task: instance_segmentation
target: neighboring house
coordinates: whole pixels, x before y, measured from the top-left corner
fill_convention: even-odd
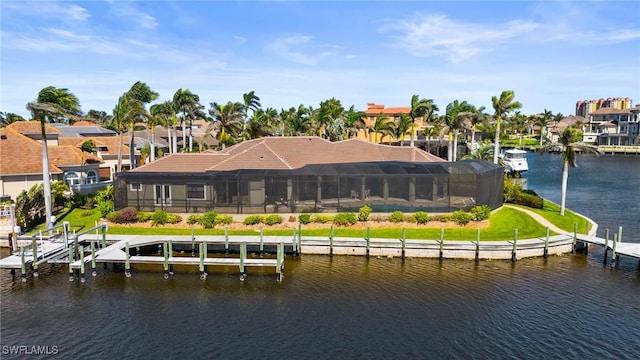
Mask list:
[[[639,116],[640,110],[640,105],[633,108],[628,108],[623,110],[608,108],[603,108],[595,111],[590,114],[590,124],[596,127],[599,132],[598,135],[597,144],[602,145],[640,146],[640,120]]]
[[[106,181],[113,180],[113,174],[117,173],[118,153],[118,149],[121,144],[121,140],[119,136],[112,136],[108,137],[59,137],[57,142],[61,145],[67,145],[80,148],[84,142],[92,140],[96,146],[97,151],[95,155],[103,160],[103,162],[100,166],[99,171],[99,175],[100,181]],[[126,170],[130,169],[130,153],[128,143],[128,137],[123,138],[124,145],[122,145],[122,169]],[[138,152],[135,156],[139,156]]]
[[[219,213],[265,213],[358,211],[361,206],[368,205],[377,213],[397,210],[410,211],[447,212],[458,209],[468,209],[477,204],[485,204],[494,209],[502,205],[504,171],[502,167],[482,160],[471,160],[449,163],[416,147],[403,147],[375,144],[357,139],[333,142],[317,137],[267,137],[245,141],[221,151],[172,154],[130,171],[118,173],[114,182],[115,208],[134,207],[148,211],[163,209],[175,212],[201,212],[213,210]]]
[[[40,128],[40,123],[36,121],[14,123],[0,130],[0,189],[3,195],[10,196],[14,201],[23,190],[28,190],[33,186],[42,183],[42,148]],[[78,148],[73,146],[59,145],[58,133],[55,128],[47,124],[46,127],[48,147],[49,169],[52,181],[59,180],[69,184],[73,192],[82,193],[91,193],[103,188],[109,183],[100,182],[99,175],[99,167],[102,161],[99,157],[82,151]]]
[[[377,135],[378,139],[375,139],[375,134],[369,130],[374,126],[376,119],[380,113],[384,114],[390,121],[395,121],[400,119],[401,114],[409,115],[411,111],[411,107],[386,107],[383,105],[372,103],[367,103],[367,110],[363,111],[366,115],[365,122],[366,129],[358,131],[357,138],[377,143],[399,141],[390,136]],[[414,126],[414,132],[413,137],[415,141],[420,133],[421,134],[428,125],[422,118],[418,118]],[[411,140],[411,135],[409,134],[405,136],[405,141]]]
[[[575,116],[571,115],[564,118],[559,121],[552,124],[548,126],[549,132],[548,136],[550,137],[552,142],[558,142],[561,134],[563,133],[565,129],[571,126],[575,127],[583,132],[583,141],[588,142],[594,142],[597,136],[598,135],[593,134],[589,134],[586,127],[588,123],[588,120],[580,116]]]
[[[87,121],[80,121],[70,125],[56,123],[49,124],[54,127],[60,131],[59,134],[60,137],[112,137],[117,136],[117,132],[101,127],[100,125]]]

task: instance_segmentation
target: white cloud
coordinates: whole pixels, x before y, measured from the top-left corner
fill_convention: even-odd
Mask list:
[[[73,4],[66,4],[52,1],[22,2],[4,1],[2,5],[4,10],[15,11],[24,15],[33,16],[57,17],[66,20],[70,19],[73,20],[82,21],[86,20],[91,16],[88,10],[80,6]]]
[[[142,28],[150,30],[153,30],[157,28],[159,24],[156,18],[151,15],[144,12],[138,9],[131,4],[133,3],[119,1],[119,2],[110,2],[111,10],[114,15],[123,20],[127,22],[131,22],[136,24]]]
[[[411,20],[406,20],[380,28],[382,32],[400,33],[395,36],[403,48],[412,55],[420,57],[437,56],[447,57],[451,62],[456,63],[466,60],[480,53],[489,51],[498,44],[502,43],[539,28],[538,24],[532,22],[514,21],[498,26],[492,26],[452,20],[445,15],[437,14],[425,16],[418,16]]]
[[[298,35],[294,35],[277,39],[267,45],[267,49],[272,53],[276,55],[287,59],[294,62],[306,65],[317,65],[317,59],[311,56],[304,54],[300,51],[302,47],[310,42],[312,38],[310,36]]]

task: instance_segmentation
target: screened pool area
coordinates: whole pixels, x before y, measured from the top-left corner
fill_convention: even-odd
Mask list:
[[[398,210],[405,212],[423,211],[433,213],[450,212],[483,204],[496,208],[502,205],[504,173],[503,167],[481,160],[465,160],[452,163],[446,162],[428,162],[424,163],[391,161],[378,162],[324,164],[311,164],[294,170],[261,170],[253,169],[216,172],[182,173],[127,172],[119,173],[114,184],[116,208],[134,207],[143,211],[153,211],[159,209],[182,213],[200,213],[212,210],[222,214],[257,214],[284,213],[355,212],[364,205],[370,206],[374,212],[390,212]]]

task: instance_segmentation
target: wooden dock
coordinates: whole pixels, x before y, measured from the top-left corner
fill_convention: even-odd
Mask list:
[[[611,266],[616,266],[620,255],[631,257],[639,260],[638,267],[640,271],[640,243],[624,242],[621,241],[622,237],[622,228],[619,228],[617,233],[613,234],[613,238],[610,240],[608,228],[606,231],[604,238],[579,234],[577,235],[576,240],[587,244],[586,250],[588,248],[588,244],[603,246],[605,251],[604,260],[606,266],[608,252],[611,251]]]

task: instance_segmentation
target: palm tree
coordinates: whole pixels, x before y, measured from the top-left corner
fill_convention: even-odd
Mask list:
[[[526,130],[528,126],[528,117],[520,112],[521,111],[516,111],[511,119],[510,124],[514,131],[519,137],[519,146],[522,146],[523,135]]]
[[[218,133],[218,138],[223,148],[227,145],[233,144],[238,137],[243,125],[243,118],[244,114],[243,109],[244,105],[240,103],[230,101],[226,104],[210,103],[211,109],[209,109],[209,113],[212,117],[214,131]]]
[[[320,102],[320,108],[319,108],[315,124],[314,125],[314,129],[317,135],[324,135],[326,138],[326,126],[331,123],[344,116],[344,108],[339,100],[333,98]]]
[[[243,129],[243,133],[246,132],[247,124],[249,117],[248,113],[251,109],[254,117],[257,110],[261,108],[260,99],[259,97],[255,95],[255,91],[253,90],[248,93],[243,94],[244,116]]]
[[[444,119],[445,119],[446,129],[448,133],[449,146],[448,147],[448,162],[456,161],[457,153],[457,140],[458,132],[462,127],[466,119],[472,117],[475,112],[475,107],[465,101],[461,102],[454,100],[453,102],[447,105],[446,111]]]
[[[14,113],[8,112],[0,112],[0,128],[6,127],[8,125],[14,122],[21,121],[26,121],[23,117]]]
[[[550,151],[560,145],[563,147],[563,162],[562,175],[561,198],[561,204],[560,215],[564,217],[565,209],[568,175],[569,166],[574,167],[578,167],[576,162],[578,152],[583,153],[589,153],[599,155],[603,154],[596,146],[588,144],[582,142],[582,133],[573,127],[569,127],[564,130],[559,139],[559,144],[550,144],[543,148],[543,151]]]
[[[438,107],[434,103],[432,99],[420,99],[418,95],[413,95],[411,99],[411,109],[409,114],[412,121],[411,126],[411,131],[410,146],[414,147],[415,122],[420,118],[430,118],[434,112],[438,111]]]
[[[492,161],[494,148],[492,144],[486,143],[481,145],[476,149],[472,150],[469,154],[465,155],[461,158],[462,160],[471,159],[481,160]]]
[[[378,143],[378,133],[380,133],[384,136],[389,134],[390,129],[392,122],[387,115],[382,112],[380,112],[376,117],[375,121],[373,126],[369,128],[369,133],[374,133],[374,143]]]
[[[412,129],[412,119],[406,114],[400,114],[400,118],[395,121],[390,123],[389,132],[394,138],[400,141],[400,146],[404,146],[404,139],[405,135],[409,134]]]
[[[477,130],[477,125],[482,124],[485,120],[487,118],[487,114],[485,114],[485,107],[481,106],[475,110],[473,115],[469,117],[470,123],[469,121],[471,133],[471,149],[476,149],[475,140],[475,134]]]
[[[80,106],[78,98],[66,88],[57,88],[49,86],[42,89],[39,93],[36,101],[28,103],[26,107],[31,113],[33,119],[40,121],[41,125],[42,149],[42,161],[43,183],[45,201],[46,217],[46,224],[47,228],[52,228],[51,189],[51,184],[48,154],[47,140],[45,122],[52,122],[59,118],[77,118],[80,114]]]
[[[357,136],[359,130],[365,129],[366,125],[364,119],[366,115],[364,111],[359,111],[355,110],[353,104],[346,112],[344,116],[346,129],[348,133],[348,138],[353,138],[351,137]]]
[[[542,116],[537,116],[535,119],[535,125],[538,125],[540,128],[540,146],[544,145],[543,144],[543,135],[544,135],[546,131],[545,131],[549,123],[553,117],[553,113],[550,111],[546,109],[544,109]]]
[[[499,98],[495,96],[492,97],[492,104],[495,111],[494,115],[496,124],[496,130],[494,142],[494,158],[493,162],[498,165],[498,157],[500,149],[500,143],[499,145],[500,135],[500,124],[502,117],[507,115],[510,112],[518,109],[522,107],[521,103],[517,101],[514,101],[515,94],[513,90],[506,90],[501,93]]]
[[[183,135],[183,146],[186,146],[186,126],[188,121],[189,129],[189,153],[193,150],[192,122],[197,117],[204,117],[204,113],[202,112],[203,106],[199,104],[199,96],[193,93],[188,89],[183,89],[181,88],[176,91],[173,98],[173,108],[176,112],[176,115],[181,113],[181,120]]]

